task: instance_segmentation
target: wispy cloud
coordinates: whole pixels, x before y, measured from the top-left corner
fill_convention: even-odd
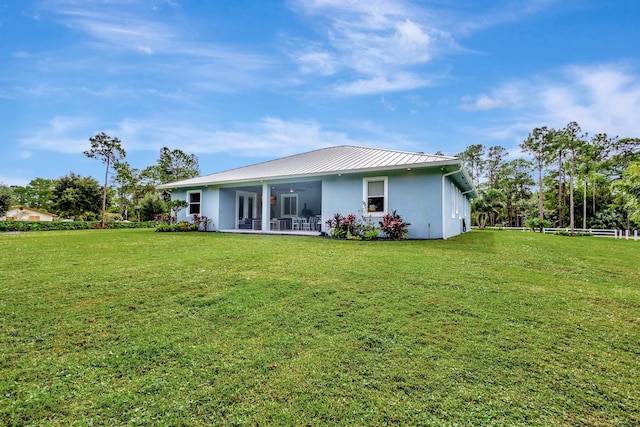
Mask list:
[[[499,87],[495,88],[488,94],[482,94],[474,96],[463,96],[460,108],[467,111],[481,111],[492,110],[502,108],[506,109],[511,108],[517,108],[524,105],[528,105],[530,101],[530,95],[529,91],[531,87],[531,82],[519,81],[514,81],[505,83]]]
[[[293,9],[306,16],[319,20],[320,31],[325,34],[325,43],[307,47],[293,56],[304,73],[315,72],[326,75],[348,70],[356,72],[356,77],[333,85],[332,90],[338,94],[358,95],[410,89],[426,86],[429,78],[418,78],[412,67],[429,63],[440,48],[452,41],[448,34],[428,24],[425,18],[425,11],[399,0],[383,0],[375,2],[323,0],[297,1],[292,3]]]
[[[513,124],[515,116],[528,117],[533,126],[543,126],[562,127],[572,121],[577,121],[585,130],[627,136],[640,134],[640,122],[636,114],[640,109],[640,75],[620,64],[606,64],[589,66],[571,66],[549,74],[507,83],[487,93],[463,98],[460,108],[471,111],[505,109],[505,119]]]
[[[174,33],[169,26],[127,14],[120,13],[117,19],[112,10],[102,10],[98,12],[94,8],[90,10],[76,5],[75,7],[67,7],[58,11],[64,22],[72,28],[85,33],[95,39],[107,43],[111,48],[116,47],[127,50],[132,49],[147,54],[151,54],[173,44]]]
[[[430,68],[435,59],[445,54],[466,52],[456,39],[493,25],[519,19],[528,14],[535,13],[549,6],[555,0],[513,1],[472,7],[473,12],[467,15],[457,11],[464,8],[447,7],[436,3],[418,4],[402,0],[354,1],[334,0],[292,0],[290,4],[293,10],[314,20],[313,24],[323,38],[325,43],[316,43],[311,47],[306,47],[293,56],[303,73],[315,73],[325,75],[334,75],[341,80],[330,87],[333,93],[341,95],[359,95],[409,90],[429,86],[434,79],[435,72]]]
[[[384,147],[400,149],[413,149],[417,143],[407,139],[397,133],[391,133],[371,123],[355,123],[347,124],[358,136],[351,135],[346,131],[332,127],[314,120],[287,120],[277,117],[264,117],[254,122],[236,123],[224,129],[218,129],[213,127],[205,128],[200,124],[185,121],[147,118],[130,118],[104,126],[103,132],[119,138],[128,154],[146,151],[156,152],[162,147],[178,148],[190,153],[201,155],[224,153],[236,156],[273,158],[335,145],[355,145]],[[95,120],[84,117],[58,117],[53,118],[20,140],[20,146],[23,152],[42,150],[51,152],[80,154],[89,148],[88,137],[97,133]]]
[[[363,95],[389,92],[414,89],[420,87],[425,87],[431,85],[431,81],[423,78],[416,74],[404,72],[394,75],[378,76],[365,79],[361,79],[347,83],[338,83],[333,86],[333,90],[336,94],[343,95]]]
[[[162,79],[175,81],[174,86],[196,87],[201,91],[230,91],[265,84],[265,72],[274,69],[274,60],[270,55],[222,43],[215,40],[204,41],[179,19],[179,14],[161,14],[146,1],[100,1],[52,0],[43,4],[56,20],[80,36],[60,51],[34,55],[25,51],[15,53],[27,58],[31,56],[39,62],[46,60],[47,70],[78,74],[80,70],[89,70],[93,73],[99,72],[108,76],[143,76],[152,74],[154,82]],[[179,8],[171,2],[168,2],[170,8]]]
[[[87,131],[94,127],[94,121],[87,117],[79,117],[55,116],[37,129],[32,130],[29,134],[20,140],[20,146],[24,149],[22,152],[33,150],[43,150],[51,152],[76,154],[81,153],[89,147]],[[90,136],[98,132],[89,133]]]

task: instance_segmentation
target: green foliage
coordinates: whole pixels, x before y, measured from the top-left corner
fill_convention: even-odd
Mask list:
[[[55,180],[40,178],[35,178],[28,183],[26,187],[19,186],[13,187],[12,190],[15,196],[16,204],[28,206],[28,207],[45,211],[50,211],[52,207],[50,207],[53,195]]]
[[[84,220],[96,218],[101,210],[102,190],[98,182],[93,177],[82,177],[71,172],[69,175],[62,177],[55,181],[53,193],[53,198],[51,206],[53,212],[64,218]]]
[[[92,148],[84,153],[87,157],[101,160],[106,166],[102,200],[101,217],[101,227],[104,228],[108,185],[108,177],[110,166],[116,166],[120,160],[126,156],[126,151],[121,147],[121,142],[118,138],[109,136],[102,132],[89,139]]]
[[[19,232],[42,231],[86,230],[98,228],[101,222],[97,221],[24,221],[0,221],[0,232]],[[121,222],[109,221],[105,223],[105,228],[112,229],[150,228],[155,228],[155,222]]]
[[[335,239],[339,239],[346,238],[347,236],[347,231],[343,229],[339,228],[331,228],[330,235],[331,237]]]
[[[180,222],[172,224],[164,223],[158,224],[155,230],[157,232],[183,232],[198,231],[199,229],[198,223],[192,223],[184,221],[180,221]]]
[[[536,218],[531,218],[525,221],[524,226],[529,228],[530,230],[535,232],[536,231],[543,232],[544,228],[548,228],[551,227],[551,223],[547,220],[541,219],[538,217],[534,217]]]
[[[640,425],[638,352],[640,292],[637,285],[638,242],[610,239],[564,239],[537,233],[472,232],[444,241],[387,241],[353,245],[331,239],[212,233],[154,233],[148,229],[0,235],[2,302],[0,306],[0,426],[125,425],[201,426],[205,425],[486,426]]]
[[[179,212],[190,205],[188,203],[186,200],[178,199],[172,199],[168,204],[170,211],[174,213],[174,218],[177,219],[178,215]]]
[[[378,231],[376,228],[372,228],[364,231],[362,238],[366,241],[370,241],[379,239],[380,236]]]
[[[325,222],[331,231],[331,237],[338,238],[344,238],[348,236],[359,236],[361,230],[362,224],[359,222],[354,214],[350,214],[345,216],[339,213],[335,213],[333,218]]]
[[[471,176],[472,182],[475,186],[479,185],[481,175],[482,175],[485,169],[486,162],[483,158],[486,151],[485,147],[481,144],[474,144],[469,146],[462,152],[455,155],[457,157],[462,160],[466,168]]]
[[[530,156],[534,163],[521,158],[504,163],[499,148],[491,147],[485,157],[483,146],[471,145],[460,155],[476,183],[483,178],[487,179],[478,185],[479,190],[496,189],[505,195],[505,207],[495,214],[496,223],[502,223],[508,226],[522,226],[522,219],[536,216],[549,220],[554,227],[579,226],[595,228],[621,227],[627,229],[634,226],[629,209],[612,182],[622,179],[624,170],[633,162],[640,160],[640,138],[625,138],[611,137],[602,132],[593,134],[589,139],[576,122],[571,122],[561,129],[554,129],[543,126],[535,128],[520,145],[522,151]],[[482,223],[495,225],[487,212],[475,211],[473,215],[481,227]],[[531,192],[535,187],[531,178],[534,166],[537,173],[537,191]],[[617,226],[620,215],[624,216],[623,224]]]
[[[333,238],[339,239],[358,240],[368,240],[366,241],[377,240],[380,236],[380,232],[374,225],[370,223],[370,218],[363,218],[362,221],[358,221],[355,215],[351,214],[344,216],[340,213],[336,213],[333,218],[327,221],[326,223],[330,231],[329,235]]]
[[[384,215],[379,223],[380,228],[378,228],[368,222],[369,218],[364,218],[362,222],[357,220],[356,216],[352,214],[345,216],[339,213],[334,214],[334,217],[326,222],[327,225],[330,230],[329,234],[332,238],[341,239],[345,238],[349,240],[363,240],[370,241],[379,239],[381,231],[387,239],[395,240],[406,239],[408,235],[408,226],[411,224],[404,222],[400,215],[394,210],[392,213]]]
[[[505,199],[503,194],[497,190],[493,189],[489,189],[488,191],[480,193],[480,197],[473,200],[471,206],[471,211],[472,215],[475,219],[477,224],[480,229],[484,229],[489,221],[490,219],[494,226],[496,215],[500,214],[502,209],[505,207]]]
[[[155,176],[161,183],[168,183],[196,177],[200,174],[199,164],[197,156],[193,154],[189,155],[179,149],[170,150],[170,149],[162,146],[157,164],[149,168],[148,174]]]
[[[624,229],[626,226],[623,214],[614,210],[609,209],[607,210],[603,210],[596,213],[595,217],[591,219],[590,224],[590,228],[599,229],[617,229],[615,230]]]
[[[156,215],[166,213],[169,209],[167,205],[164,201],[157,193],[151,193],[144,196],[140,202],[138,206],[138,210],[140,215],[140,219],[144,221],[150,221],[155,219]]]
[[[0,183],[0,216],[4,216],[9,209],[13,204],[13,200],[14,200],[12,191],[6,186]]]
[[[589,232],[583,231],[575,231],[574,230],[573,235],[570,230],[555,230],[554,235],[566,236],[581,237],[588,237],[593,236],[593,234]]]
[[[640,225],[640,162],[630,163],[627,169],[623,173],[621,179],[615,182],[612,186],[624,208],[628,211],[629,218]]]

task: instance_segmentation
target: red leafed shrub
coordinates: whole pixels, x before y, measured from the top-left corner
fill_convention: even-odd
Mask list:
[[[392,213],[388,213],[384,215],[379,223],[381,231],[384,233],[387,238],[394,240],[399,240],[407,238],[408,230],[408,226],[412,224],[403,221],[400,215],[394,210]]]

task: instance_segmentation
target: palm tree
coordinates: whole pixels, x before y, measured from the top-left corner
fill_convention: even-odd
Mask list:
[[[476,218],[476,223],[480,229],[484,229],[489,219],[491,226],[495,225],[495,215],[500,213],[505,205],[503,201],[504,195],[496,189],[489,189],[488,191],[484,192],[480,198],[474,200],[472,204],[472,210]]]

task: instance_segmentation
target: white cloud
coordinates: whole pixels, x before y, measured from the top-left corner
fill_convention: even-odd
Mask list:
[[[311,73],[315,73],[323,75],[331,75],[336,72],[335,65],[335,59],[331,53],[324,51],[317,51],[313,52],[308,52],[300,53],[295,60],[299,63],[301,71],[306,74]]]
[[[334,84],[331,88],[338,94],[358,95],[412,89],[425,86],[427,78],[417,78],[413,68],[430,62],[437,51],[450,41],[450,37],[444,32],[427,23],[422,9],[410,5],[400,0],[384,0],[373,2],[355,1],[316,0],[293,2],[294,9],[314,18],[316,25],[323,26],[322,34],[326,35],[323,44],[316,43],[316,49],[311,52],[302,50],[295,57],[303,73],[313,72],[324,75],[336,74],[340,71],[351,70],[357,73],[350,81]]]
[[[113,124],[103,126],[102,131],[111,136],[118,137],[129,156],[137,152],[156,151],[165,146],[199,155],[222,153],[245,157],[264,157],[273,158],[338,145],[351,145],[370,146],[412,150],[421,144],[407,139],[397,132],[391,132],[373,123],[352,123],[347,126],[358,134],[354,136],[345,131],[334,129],[315,120],[287,120],[277,117],[265,117],[253,122],[236,123],[226,129],[204,128],[201,123],[173,120],[146,118],[139,119],[129,118]],[[80,154],[89,148],[88,138],[97,133],[95,121],[82,117],[55,117],[20,141],[22,149],[64,153]]]
[[[481,110],[488,110],[505,107],[507,106],[507,103],[503,100],[497,97],[492,97],[485,95],[480,95],[474,98],[467,96],[462,98],[463,103],[461,104],[460,108],[464,110],[470,111]]]
[[[165,25],[123,13],[121,7],[117,11],[105,9],[98,10],[96,6],[87,9],[86,5],[78,6],[74,5],[62,8],[58,12],[69,26],[86,33],[96,39],[106,42],[112,47],[116,46],[122,49],[132,49],[147,53],[152,53],[157,50],[161,50],[166,46],[171,46],[174,38],[174,31],[169,27]]]
[[[80,153],[89,148],[88,138],[98,132],[87,133],[87,128],[93,128],[93,121],[85,117],[77,117],[55,116],[42,127],[33,131],[27,136],[20,140],[20,145],[25,148],[24,153],[27,149],[34,150],[42,150],[61,153]]]
[[[382,97],[380,101],[380,102],[384,107],[386,110],[391,111],[395,111],[395,106],[389,102],[387,101],[385,97]]]
[[[334,85],[333,90],[335,93],[343,95],[363,95],[397,91],[402,90],[408,90],[431,85],[431,81],[410,73],[401,73],[396,75],[382,76],[378,76],[367,79],[363,79],[347,83],[341,83]]]
[[[603,132],[624,137],[640,135],[640,120],[638,120],[638,111],[640,111],[640,75],[633,75],[623,67],[615,65],[603,65],[599,66],[573,66],[566,70],[567,81],[563,84],[551,84],[543,92],[541,99],[542,105],[546,110],[548,119],[556,117],[565,124],[571,121],[576,121],[592,133]]]
[[[104,132],[121,140],[123,147],[127,152],[157,150],[165,146],[182,149],[188,152],[200,154],[209,153],[222,153],[241,154],[250,157],[284,155],[334,145],[358,143],[343,132],[330,130],[313,120],[288,121],[273,117],[267,117],[253,123],[242,123],[234,125],[230,130],[203,129],[201,124],[175,120],[155,119],[126,119],[114,124],[105,126]],[[97,133],[95,121],[81,117],[66,117],[56,116],[24,138],[20,141],[25,153],[29,150],[43,150],[52,152],[80,154],[89,148],[88,138]]]
[[[482,3],[472,8],[455,6],[450,2],[420,2],[401,0],[291,0],[290,4],[293,10],[309,18],[323,40],[316,52],[323,52],[321,66],[312,67],[310,59],[304,51],[295,57],[303,73],[333,74],[344,80],[330,87],[339,95],[356,95],[380,93],[387,91],[405,91],[425,86],[423,81],[433,79],[434,72],[428,69],[436,59],[444,54],[466,52],[456,41],[456,37],[467,37],[472,33],[501,23],[516,21],[527,15],[541,11],[558,0],[520,0]],[[469,109],[485,109],[500,105],[506,105],[509,101],[487,96],[465,106]],[[421,74],[422,79],[404,80],[404,84],[393,84],[399,80],[394,76]]]
[[[470,96],[463,96],[460,108],[467,111],[490,110],[501,108],[516,108],[522,105],[526,105],[530,100],[530,93],[531,85],[529,82],[516,81],[506,83],[492,90],[490,95],[482,94],[474,97]]]
[[[564,127],[568,122],[575,121],[591,133],[605,132],[612,135],[629,136],[640,135],[640,121],[637,114],[640,109],[640,76],[623,66],[616,64],[586,66],[578,65],[564,68],[555,73],[507,83],[494,89],[487,94],[464,97],[460,108],[468,111],[505,109],[505,121],[514,121],[513,115],[520,117],[519,121],[526,117],[528,122],[533,123],[533,127],[538,126]]]
[[[151,11],[146,2],[124,1],[127,7],[123,7],[123,1],[95,2],[81,2],[69,0],[57,0],[45,4],[61,23],[80,34],[76,42],[70,44],[62,51],[41,54],[34,59],[46,62],[46,70],[62,73],[65,77],[74,74],[82,78],[87,74],[81,72],[100,68],[112,75],[126,76],[125,82],[133,76],[145,75],[152,69],[156,80],[168,79],[174,81],[176,86],[196,87],[198,91],[228,92],[248,87],[263,87],[268,78],[265,72],[272,69],[277,61],[262,51],[253,52],[245,48],[201,40],[181,19],[172,19],[175,15],[161,17]],[[145,67],[138,67],[138,62],[130,57],[131,53],[144,55]]]

